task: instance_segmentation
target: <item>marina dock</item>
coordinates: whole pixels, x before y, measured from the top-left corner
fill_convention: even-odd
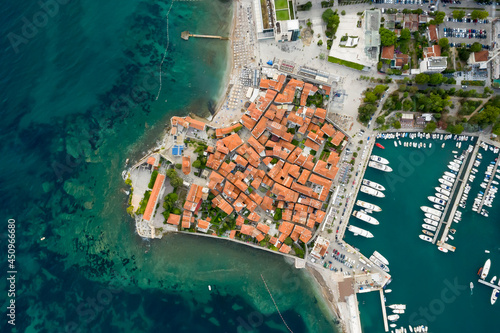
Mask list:
[[[499,155],[496,162],[492,172],[492,174],[488,182],[488,184],[484,191],[485,195],[483,195],[481,202],[478,208],[477,212],[480,213],[482,209],[487,195],[486,195],[490,189],[491,185],[493,180],[495,180],[496,171],[500,162],[500,155]]]
[[[386,308],[384,297],[384,293],[382,289],[380,289],[379,292],[380,292],[380,296],[382,309],[384,325],[385,332],[387,332],[389,331],[389,327],[388,322]]]
[[[439,236],[440,231],[444,223],[445,227],[440,240],[436,244],[452,251],[455,251],[455,248],[446,243],[446,239],[455,214],[458,207],[458,204],[465,188],[474,159],[470,157],[476,155],[480,145],[478,140],[472,154],[467,151],[465,152],[466,156],[463,163],[461,165],[455,181],[451,190],[452,197],[445,207],[441,218],[433,239],[432,243],[435,244]],[[448,215],[448,210],[450,210]],[[457,192],[458,187],[458,194]]]
[[[478,279],[478,282],[489,287],[496,289],[500,291],[500,286],[493,284],[481,279]]]
[[[225,37],[213,35],[206,35],[190,34],[189,31],[183,31],[181,34],[181,38],[185,40],[189,40],[190,37],[197,38],[203,38],[216,39],[225,40],[229,40],[229,37]]]

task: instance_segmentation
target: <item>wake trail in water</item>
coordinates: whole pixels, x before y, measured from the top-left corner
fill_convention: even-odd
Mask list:
[[[155,100],[158,100],[162,87],[162,68],[169,46],[169,15],[173,6],[173,4],[175,0],[172,0],[168,11],[166,15],[167,35],[167,44],[164,52],[162,56],[162,59],[159,66],[159,90],[158,92]]]

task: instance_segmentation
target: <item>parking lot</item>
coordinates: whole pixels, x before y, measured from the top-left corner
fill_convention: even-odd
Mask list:
[[[449,21],[445,18],[445,22],[439,26],[439,38],[446,37],[449,41],[451,46],[465,46],[470,47],[471,44],[477,42],[483,45],[483,48],[488,49],[491,47],[491,25],[487,23],[479,23],[455,22],[457,20]]]

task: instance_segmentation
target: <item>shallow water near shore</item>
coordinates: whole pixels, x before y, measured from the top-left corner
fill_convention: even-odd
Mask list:
[[[287,332],[262,280],[263,275],[286,322],[294,332],[331,332],[333,321],[308,274],[295,269],[280,256],[223,241],[183,235],[168,236],[161,240],[143,240],[136,235],[132,219],[125,212],[127,198],[121,174],[127,157],[133,161],[154,145],[170,116],[189,114],[208,115],[224,89],[222,82],[226,76],[229,46],[225,41],[193,39],[186,42],[180,39],[180,31],[228,36],[232,10],[232,1],[152,1],[128,0],[119,4],[87,0],[60,5],[58,12],[15,50],[7,38],[0,41],[5,56],[0,64],[2,115],[1,132],[0,193],[2,219],[16,219],[16,332],[147,332],[156,331],[179,332]],[[42,10],[37,3],[24,1],[2,6],[2,36],[12,32],[23,37],[23,16],[29,21]],[[9,332],[12,328],[4,319],[0,325],[1,332]],[[168,49],[160,72],[160,64],[167,44]],[[5,278],[0,284],[4,291],[7,287]],[[2,235],[2,248],[7,239]]]
[[[496,197],[491,208],[486,208],[490,213],[488,219],[471,210],[473,201],[479,190],[487,165],[499,155],[490,151],[478,150],[484,156],[468,197],[467,209],[457,209],[463,212],[461,222],[452,224],[452,228],[456,229],[455,239],[447,242],[457,248],[455,253],[442,253],[433,245],[417,238],[421,233],[424,215],[419,206],[433,206],[426,198],[436,192],[434,187],[439,186],[438,178],[448,169],[446,164],[453,159],[453,150],[460,151],[467,148],[470,142],[462,142],[462,149],[455,148],[455,142],[448,140],[444,149],[440,148],[443,141],[406,139],[401,141],[433,143],[433,149],[423,149],[400,147],[394,147],[393,140],[378,140],[386,149],[374,148],[373,154],[386,158],[394,170],[390,175],[368,167],[365,177],[386,187],[386,198],[377,198],[361,193],[357,197],[380,206],[383,212],[371,214],[380,221],[380,225],[372,226],[352,218],[351,223],[373,233],[375,238],[369,239],[354,236],[347,230],[345,240],[369,257],[376,249],[389,260],[393,281],[386,289],[392,289],[392,293],[386,294],[387,304],[407,304],[407,310],[396,323],[400,327],[424,325],[429,326],[429,332],[465,332],[496,331],[496,318],[500,304],[490,305],[490,298],[492,289],[478,283],[477,271],[489,257],[492,261],[492,267],[486,280],[490,281],[495,275],[500,277],[500,223],[500,205]],[[358,295],[363,329],[367,332],[384,332],[380,299],[378,293]],[[469,282],[475,283],[472,295]],[[488,255],[485,250],[492,251]]]

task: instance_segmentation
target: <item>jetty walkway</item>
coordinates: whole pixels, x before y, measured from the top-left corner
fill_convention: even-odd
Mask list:
[[[199,38],[217,39],[224,40],[229,40],[229,37],[225,37],[213,35],[206,35],[192,34],[188,32],[190,31],[183,31],[181,34],[181,38],[185,40],[188,40],[190,37]]]
[[[494,168],[493,168],[491,176],[488,182],[488,184],[484,191],[484,195],[483,196],[480,204],[477,211],[479,215],[479,213],[481,213],[482,208],[484,204],[484,202],[490,189],[492,182],[495,178],[496,172],[500,162],[500,153],[495,164]]]
[[[474,159],[472,157],[476,155],[480,146],[480,140],[478,140],[472,153],[465,151],[466,156],[463,163],[461,165],[455,182],[451,190],[451,197],[444,209],[443,213],[433,239],[432,243],[435,244],[439,236],[440,231],[444,223],[445,227],[441,238],[437,243],[437,245],[445,248],[451,251],[455,251],[456,248],[446,243],[446,238],[452,223],[461,197],[465,188]],[[447,214],[449,209],[450,209],[449,214]]]

